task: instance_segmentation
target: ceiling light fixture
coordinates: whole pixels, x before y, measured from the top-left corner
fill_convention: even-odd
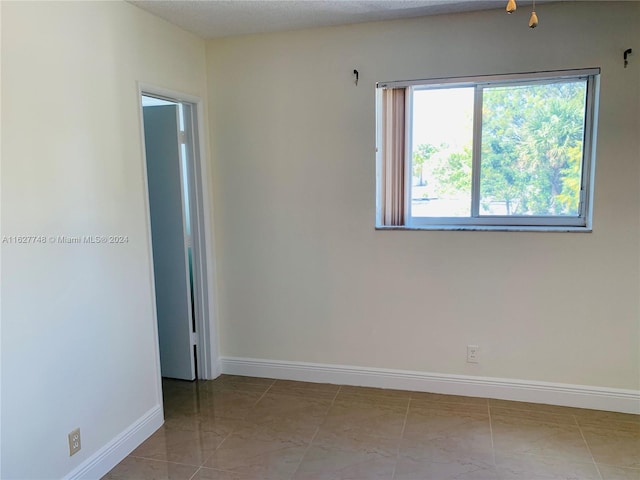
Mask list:
[[[529,21],[529,27],[533,29],[538,26],[538,18],[535,9],[535,0],[533,0],[533,6],[531,14]],[[508,0],[506,7],[506,13],[510,14],[514,13],[517,9],[516,0]]]
[[[529,20],[529,24],[528,24],[530,28],[536,28],[538,25],[538,18],[535,9],[535,0],[533,0],[533,7],[531,15]]]

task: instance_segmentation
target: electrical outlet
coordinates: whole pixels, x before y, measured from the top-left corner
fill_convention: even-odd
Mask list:
[[[78,452],[81,448],[80,428],[78,428],[68,434],[69,448],[69,455],[71,456]]]
[[[477,345],[467,345],[467,363],[479,363],[479,346]]]

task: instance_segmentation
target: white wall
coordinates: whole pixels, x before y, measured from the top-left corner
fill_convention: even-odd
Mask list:
[[[640,56],[623,69],[622,52],[627,48],[639,49],[640,3],[565,2],[538,6],[540,25],[535,31],[527,28],[528,13],[524,7],[511,17],[498,10],[484,12],[212,40],[206,43],[219,269],[221,350],[223,356],[399,369],[448,374],[474,375],[636,390],[640,387],[639,324],[640,167],[638,158],[640,131]],[[375,231],[374,86],[376,81],[576,68],[602,67],[602,76],[593,234],[559,233]],[[481,345],[481,364],[466,364],[466,344]],[[360,85],[353,85],[352,69],[360,71]]]
[[[3,479],[51,479],[64,477],[161,403],[153,313],[148,235],[137,86],[140,81],[205,97],[205,42],[129,4],[118,2],[2,2],[2,235],[128,235],[127,245],[2,245],[2,469],[0,475]],[[78,426],[82,433],[82,450],[72,458],[68,456],[67,433]]]

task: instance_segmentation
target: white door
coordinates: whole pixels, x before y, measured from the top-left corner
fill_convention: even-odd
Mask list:
[[[181,153],[178,105],[148,106],[143,108],[148,183],[151,220],[152,242],[161,369],[162,377],[192,380],[196,378],[195,353],[194,348],[195,342],[189,262],[187,226],[185,222],[185,198],[183,172],[181,165]]]

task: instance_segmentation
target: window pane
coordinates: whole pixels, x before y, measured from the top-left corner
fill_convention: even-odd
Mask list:
[[[480,215],[545,216],[578,216],[582,167],[586,89],[586,81],[518,86],[486,87],[483,91],[482,134],[480,185]]]
[[[413,94],[412,131],[412,154],[411,211],[413,217],[468,217],[471,213],[472,155],[474,88],[444,88],[446,89],[414,90]]]

